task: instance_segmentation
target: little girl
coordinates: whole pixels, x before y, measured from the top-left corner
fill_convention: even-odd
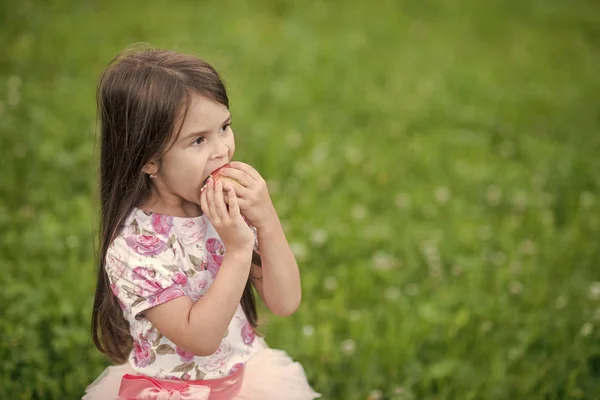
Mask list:
[[[101,235],[98,278],[92,318],[92,336],[97,348],[121,365],[108,367],[100,377],[87,388],[84,399],[198,399],[301,400],[321,397],[308,384],[303,368],[283,351],[270,349],[262,338],[255,333],[257,318],[254,290],[273,313],[283,316],[293,313],[302,301],[299,270],[269,195],[265,181],[257,171],[245,163],[231,162],[235,149],[228,98],[223,82],[211,65],[195,57],[162,50],[144,50],[118,55],[101,76],[97,98],[101,129]]]

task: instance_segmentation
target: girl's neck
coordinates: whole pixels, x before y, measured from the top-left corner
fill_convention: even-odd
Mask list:
[[[180,198],[167,199],[156,196],[151,196],[151,198],[136,207],[142,210],[164,215],[176,217],[192,218],[201,216],[203,213],[200,206],[195,203],[189,202]]]

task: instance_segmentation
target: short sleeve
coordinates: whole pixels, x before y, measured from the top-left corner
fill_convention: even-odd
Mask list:
[[[124,312],[136,317],[145,310],[179,297],[185,295],[184,289],[187,279],[186,275],[179,270],[176,254],[171,244],[156,235],[146,235],[130,234],[125,236],[118,236],[108,248],[105,263],[105,269],[108,275],[112,292],[117,298]]]

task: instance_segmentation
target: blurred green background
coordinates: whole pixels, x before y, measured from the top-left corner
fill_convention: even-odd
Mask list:
[[[327,399],[600,399],[600,3],[594,0],[472,0],[222,1],[7,1],[0,15],[0,399],[76,399],[108,363],[91,344],[89,325],[95,280],[98,160],[95,132],[95,88],[100,72],[118,51],[136,42],[194,53],[208,60],[221,72],[228,86],[238,147],[237,158],[255,166],[265,177],[302,269],[304,298],[300,310],[289,318],[274,317],[262,309],[262,330],[271,346],[283,349],[303,364],[312,385]]]

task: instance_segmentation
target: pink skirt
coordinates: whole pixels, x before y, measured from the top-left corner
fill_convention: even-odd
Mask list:
[[[92,384],[88,386],[82,400],[118,400],[122,399],[157,400],[259,400],[311,400],[322,396],[308,385],[305,373],[301,365],[290,358],[284,351],[268,348],[264,348],[250,358],[241,371],[239,382],[227,387],[221,383],[236,381],[236,377],[232,376],[215,380],[193,381],[175,381],[157,380],[137,375],[128,363],[108,367]],[[119,397],[119,391],[121,387],[121,394],[127,392],[126,397]],[[133,392],[137,393],[134,398],[130,396]]]

